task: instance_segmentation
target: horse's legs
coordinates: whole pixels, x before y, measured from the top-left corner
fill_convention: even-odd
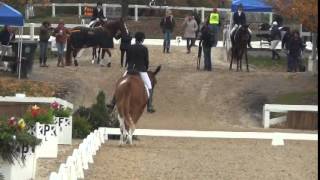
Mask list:
[[[247,48],[245,51],[245,56],[247,69],[247,72],[249,72],[249,66],[248,61]]]
[[[99,48],[98,51],[97,60],[97,64],[100,64],[101,60],[101,48]],[[103,59],[103,58],[102,57],[102,59]]]
[[[91,63],[94,64],[96,56],[96,48],[92,48],[92,59]]]
[[[75,66],[78,66],[77,55],[80,49],[74,49],[73,53],[74,63]]]
[[[229,70],[232,70],[232,66],[234,57],[234,53],[232,48],[231,50],[231,57]]]
[[[121,117],[118,113],[118,118],[120,126],[120,133],[121,131],[120,136],[120,140],[119,144],[120,146],[124,144],[124,135],[126,131],[124,121],[123,117],[122,119]]]

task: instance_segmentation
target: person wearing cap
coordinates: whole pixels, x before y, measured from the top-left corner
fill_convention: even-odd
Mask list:
[[[88,26],[90,27],[94,26],[94,24],[100,21],[104,21],[106,19],[103,12],[102,3],[100,2],[98,2],[96,7],[94,8],[93,13],[91,20],[91,21]]]
[[[275,58],[280,59],[280,55],[277,53],[276,48],[279,43],[281,40],[281,32],[279,28],[278,24],[275,20],[272,24],[272,27],[270,28],[271,34],[270,33],[271,37],[271,44],[270,48],[272,52],[272,59],[274,60]]]
[[[52,35],[56,37],[56,45],[58,52],[58,61],[57,66],[60,67],[64,67],[64,51],[67,41],[68,36],[70,33],[68,29],[64,26],[64,21],[62,20],[60,20],[57,27],[54,31]],[[67,62],[67,65],[70,65],[70,62]]]
[[[246,16],[244,12],[243,11],[243,5],[241,4],[239,4],[237,8],[237,10],[238,11],[234,12],[233,17],[233,27],[230,33],[231,36],[233,36],[233,34],[236,30],[242,26],[247,24],[246,20]],[[252,48],[250,43],[251,41],[251,35],[252,33],[250,29],[248,28],[250,35],[248,44],[249,48]]]
[[[163,53],[170,53],[170,43],[172,35],[175,25],[175,21],[172,14],[171,10],[167,9],[166,12],[164,19],[163,17],[160,23],[160,26],[164,35],[163,49]]]
[[[149,57],[148,48],[143,45],[144,40],[146,35],[142,32],[137,32],[135,35],[135,39],[136,41],[134,45],[132,45],[128,48],[126,61],[128,62],[127,70],[124,74],[124,76],[129,72],[138,72],[144,84],[148,89],[149,93],[149,97],[147,105],[147,111],[150,113],[154,113],[155,111],[152,105],[152,100],[153,94],[152,85],[149,77],[147,72],[149,67]],[[115,97],[114,96],[111,102],[111,103],[106,106],[110,109],[113,110],[114,107],[116,103]]]
[[[213,8],[213,10],[210,14],[209,18],[208,19],[208,26],[212,33],[215,40],[214,41],[213,46],[216,46],[217,42],[219,29],[220,25],[220,16],[218,12],[217,8]]]

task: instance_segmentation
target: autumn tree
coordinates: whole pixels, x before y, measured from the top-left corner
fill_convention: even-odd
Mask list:
[[[312,51],[312,59],[315,60],[317,56],[317,51],[318,29],[318,0],[268,0],[273,6],[276,11],[283,16],[291,20],[297,21],[298,22],[302,24],[304,28],[305,28],[309,31],[312,32],[312,42],[313,46]]]
[[[317,32],[318,28],[318,0],[270,0],[268,1],[272,4],[274,8],[278,13],[291,20],[297,21],[303,25],[306,29],[312,32]]]

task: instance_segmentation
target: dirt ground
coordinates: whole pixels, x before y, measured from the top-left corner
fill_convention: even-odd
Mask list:
[[[307,73],[290,74],[283,72],[270,72],[252,67],[250,73],[229,71],[228,64],[219,50],[213,52],[213,72],[196,71],[196,49],[190,54],[186,54],[185,47],[174,47],[171,54],[163,54],[160,47],[149,46],[151,69],[155,69],[157,65],[162,65],[162,69],[158,77],[158,83],[155,89],[154,105],[157,111],[154,115],[144,114],[136,128],[187,130],[217,130],[240,131],[263,131],[261,123],[262,105],[279,94],[283,93],[318,90],[317,77]],[[119,148],[116,141],[106,143],[95,158],[95,162],[86,173],[86,179],[226,179],[314,179],[318,176],[317,163],[318,151],[316,142],[286,142],[285,147],[271,147],[271,141],[221,140],[158,138],[147,138],[141,137],[134,147]],[[68,92],[65,98],[77,107],[82,105],[89,106],[93,103],[99,90],[105,91],[109,100],[111,97],[115,83],[124,71],[119,64],[119,52],[117,48],[112,51],[112,68],[102,67],[90,63],[89,50],[85,51],[84,55],[80,60],[80,67],[74,67],[56,68],[56,61],[51,60],[48,68],[39,68],[36,63],[31,79],[62,84]],[[57,171],[57,165],[40,160],[38,167]],[[72,151],[67,151],[61,155],[62,163]],[[39,177],[46,177],[43,172]]]

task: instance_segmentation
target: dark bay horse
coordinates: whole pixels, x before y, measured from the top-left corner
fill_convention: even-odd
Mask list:
[[[111,57],[111,53],[109,49],[105,48],[103,49],[99,47],[93,47],[92,50],[93,50],[92,53],[92,64],[94,64],[95,60],[98,65],[100,62],[100,58],[104,59],[105,55],[105,53],[107,53],[110,59]],[[104,24],[107,23],[107,20],[101,20],[96,23],[92,25],[94,26],[92,27],[103,27]],[[109,64],[111,63],[109,63],[108,66],[110,66]],[[98,52],[97,50],[98,48]]]
[[[69,37],[67,42],[66,63],[67,66],[70,66],[72,62],[72,57],[70,56],[73,56],[74,60],[74,65],[78,67],[77,55],[79,51],[83,48],[94,47],[100,47],[104,49],[107,48],[114,48],[113,39],[120,30],[121,35],[122,34],[128,35],[128,30],[125,22],[122,18],[119,20],[105,22],[102,27],[91,28],[85,27],[76,27],[74,28],[70,31],[71,33]]]
[[[237,64],[237,71],[242,71],[242,61],[243,55],[245,55],[247,70],[249,73],[249,67],[247,53],[247,45],[249,41],[250,37],[250,34],[248,29],[249,27],[249,25],[244,25],[239,28],[239,29],[235,31],[231,38],[232,45],[231,50],[231,55],[230,70],[232,70],[233,60],[236,60]]]
[[[132,139],[135,128],[137,122],[141,116],[147,104],[148,99],[148,95],[143,82],[138,73],[136,74],[128,74],[124,77],[120,78],[116,85],[115,93],[114,93],[116,101],[116,106],[118,113],[118,119],[120,123],[120,129],[121,133],[120,138],[120,145],[127,143],[132,144]],[[157,83],[156,76],[161,69],[161,66],[158,66],[155,71],[147,71],[152,84],[153,89]]]

